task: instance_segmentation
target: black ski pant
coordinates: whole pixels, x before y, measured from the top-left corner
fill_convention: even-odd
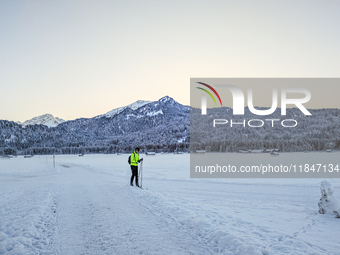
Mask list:
[[[138,166],[135,166],[131,165],[132,176],[131,177],[130,182],[131,186],[133,183],[134,177],[136,178],[135,181],[136,185],[140,185],[138,183]]]

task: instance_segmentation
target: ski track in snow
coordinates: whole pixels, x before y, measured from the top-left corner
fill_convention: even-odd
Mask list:
[[[63,187],[64,193],[60,202],[61,211],[59,220],[60,252],[62,254],[173,254],[197,254],[198,248],[196,247],[190,252],[192,240],[180,235],[176,230],[169,231],[167,226],[163,220],[155,219],[154,215],[143,206],[136,195],[144,191],[117,183],[112,183],[112,180],[106,180],[106,176],[99,175],[87,169],[75,166],[68,169],[68,173],[64,176]],[[183,243],[182,247],[174,248],[180,244]],[[202,253],[206,252],[203,248]]]
[[[54,169],[50,156],[34,157],[30,159],[17,158],[0,162],[0,254],[172,254],[340,254],[339,234],[338,229],[339,219],[316,213],[319,195],[319,180],[277,180],[192,180],[188,178],[188,155],[160,155],[145,159],[143,186],[149,188],[143,190],[128,186],[130,171],[126,161],[128,157],[113,155],[87,155],[81,159],[75,156],[56,156],[57,165]],[[333,181],[334,187],[340,187],[339,182]]]

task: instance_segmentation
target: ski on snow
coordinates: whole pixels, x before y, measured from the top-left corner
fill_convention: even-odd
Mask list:
[[[145,188],[138,186],[133,185],[133,187],[136,187],[143,190],[148,190],[148,188]],[[126,186],[130,186],[132,185],[128,185]]]

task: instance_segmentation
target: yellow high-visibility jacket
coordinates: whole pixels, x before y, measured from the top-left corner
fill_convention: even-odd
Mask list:
[[[130,158],[131,162],[130,165],[134,166],[138,166],[139,156],[139,154],[134,151],[131,155]]]

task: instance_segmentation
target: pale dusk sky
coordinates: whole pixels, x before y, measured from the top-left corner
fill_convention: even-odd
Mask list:
[[[340,1],[286,1],[184,1],[82,1],[69,0],[65,1],[1,0],[0,7],[0,118],[15,121],[24,121],[33,117],[47,113],[68,120],[83,117],[92,117],[139,100],[157,100],[166,95],[170,96],[180,103],[190,105],[190,78],[199,77],[293,77],[340,77],[340,35],[339,31],[340,19]],[[340,87],[335,87],[331,94],[340,95]]]

